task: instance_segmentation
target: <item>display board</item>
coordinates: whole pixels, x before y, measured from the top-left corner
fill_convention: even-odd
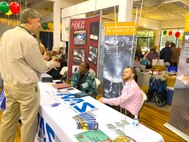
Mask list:
[[[88,62],[92,70],[93,69],[96,73],[97,69],[98,55],[99,50],[98,46],[99,36],[99,29],[100,17],[99,15],[97,16],[88,18],[80,19],[71,19],[70,32],[70,38],[69,55],[68,74],[68,78],[71,78],[73,72],[76,71],[77,71],[78,66],[83,62]]]
[[[189,137],[189,95],[188,93],[189,89],[189,47],[189,15],[187,15],[185,21],[185,32],[183,38],[183,45],[180,56],[178,67],[178,69],[176,81],[174,88],[173,100],[171,108],[170,119],[168,123],[178,129]]]
[[[122,75],[125,68],[125,67],[129,66],[133,66],[135,47],[134,43],[136,31],[136,26],[134,22],[130,22],[126,23],[127,22],[123,22],[119,23],[105,23],[104,26],[104,36],[105,34],[104,41],[104,45],[102,46],[104,49],[104,57],[103,74],[103,78],[104,96],[108,98],[118,97],[119,96],[123,86]]]

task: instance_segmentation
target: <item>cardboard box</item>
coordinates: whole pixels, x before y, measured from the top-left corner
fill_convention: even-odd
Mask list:
[[[166,85],[169,87],[174,87],[175,82],[176,78],[176,76],[165,75],[166,81]]]

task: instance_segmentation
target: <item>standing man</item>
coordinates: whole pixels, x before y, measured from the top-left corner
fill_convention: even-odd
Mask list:
[[[170,61],[172,54],[171,44],[170,41],[166,41],[165,47],[160,51],[160,59],[163,59],[165,63],[166,62],[169,62],[170,64]]]
[[[138,117],[139,112],[141,107],[142,99],[141,91],[138,85],[135,81],[136,70],[133,68],[128,67],[126,68],[125,69],[122,78],[125,83],[125,84],[122,91],[120,96],[116,98],[106,99],[108,98],[103,98],[103,97],[99,99],[99,101],[106,104],[118,106],[118,105],[123,108],[127,110],[128,111],[127,115],[132,118],[134,118],[136,114]]]
[[[2,35],[0,49],[0,73],[3,79],[4,83],[4,87],[6,99],[6,109],[3,113],[0,130],[0,142],[13,142],[16,131],[17,126],[19,117],[21,116],[22,125],[21,130],[21,142],[34,142],[36,134],[37,128],[37,117],[39,106],[40,99],[39,90],[37,83],[39,79],[42,72],[45,72],[54,67],[61,66],[58,62],[53,61],[47,62],[44,61],[39,49],[39,44],[36,38],[35,38],[30,34],[36,32],[41,26],[40,22],[41,16],[36,10],[28,8],[23,11],[20,16],[20,26],[14,28],[7,31]]]

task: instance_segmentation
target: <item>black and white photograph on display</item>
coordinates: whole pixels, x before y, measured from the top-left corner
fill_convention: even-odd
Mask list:
[[[74,45],[85,45],[86,43],[86,30],[81,30],[79,31],[75,31],[74,34]]]
[[[91,23],[90,28],[90,39],[94,40],[98,40],[99,32],[99,22],[94,22],[96,23]]]
[[[93,46],[91,46],[90,45],[89,50],[88,60],[94,64],[97,64],[97,48]]]
[[[85,50],[83,48],[79,49],[81,48],[75,48],[77,49],[73,49],[73,63],[76,64],[80,64],[85,61]]]
[[[108,98],[112,98],[120,96],[120,94],[124,84],[123,85],[122,75],[125,68],[125,67],[129,66],[134,63],[131,63],[131,52],[135,49],[133,48],[132,47],[132,36],[118,36],[117,38],[114,36],[107,36],[105,37],[104,48],[104,64],[103,77],[104,93],[104,97]]]
[[[73,65],[72,68],[72,73],[77,72],[79,70],[79,66],[77,65]]]

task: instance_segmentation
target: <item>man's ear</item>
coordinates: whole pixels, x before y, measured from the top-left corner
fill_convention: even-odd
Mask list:
[[[134,73],[131,73],[131,76],[134,80]]]
[[[32,22],[32,18],[28,18],[28,23],[31,24]]]

